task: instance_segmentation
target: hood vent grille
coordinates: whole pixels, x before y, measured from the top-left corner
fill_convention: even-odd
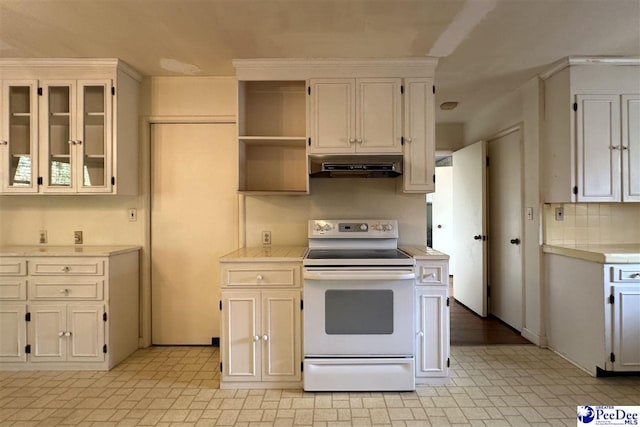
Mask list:
[[[391,178],[402,175],[402,156],[339,156],[325,157],[319,156],[310,158],[310,177],[316,177],[333,178],[338,177]]]

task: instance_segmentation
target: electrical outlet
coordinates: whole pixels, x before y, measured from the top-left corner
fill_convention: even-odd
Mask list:
[[[40,230],[39,235],[39,243],[42,244],[46,244],[47,242],[47,231],[45,230]]]
[[[83,232],[81,231],[74,231],[74,243],[77,244],[83,244]]]
[[[558,221],[563,221],[564,219],[564,214],[563,207],[556,207],[555,210],[555,220]]]
[[[264,246],[268,246],[271,245],[271,232],[269,231],[262,231],[262,243]]]
[[[132,208],[128,210],[128,217],[129,221],[133,222],[137,221],[137,209],[133,208]]]

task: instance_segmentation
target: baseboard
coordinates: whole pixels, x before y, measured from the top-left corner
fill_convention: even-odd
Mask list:
[[[548,346],[548,341],[546,336],[541,336],[537,334],[526,328],[523,328],[521,332],[522,337],[530,341],[536,345],[542,348],[547,348]]]

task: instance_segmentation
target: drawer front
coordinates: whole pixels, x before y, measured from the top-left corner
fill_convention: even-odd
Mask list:
[[[227,287],[253,286],[266,287],[300,287],[300,266],[294,265],[253,265],[251,266],[223,266],[222,271],[222,286]]]
[[[627,266],[622,266],[612,267],[612,273],[613,278],[612,281],[615,282],[640,283],[640,265],[635,264],[631,264]]]
[[[428,263],[420,263],[416,266],[417,270],[417,281],[419,284],[434,285],[448,285],[449,281],[448,272],[448,267],[447,263],[435,262],[430,262]]]
[[[0,278],[0,301],[4,301],[8,300],[12,301],[21,300],[26,300],[27,292],[27,283],[26,278],[17,277],[15,278]]]
[[[59,257],[61,258],[43,259],[34,260],[29,263],[30,274],[35,275],[67,275],[102,276],[104,273],[104,265],[105,261],[103,259],[89,258],[69,258]]]
[[[27,271],[26,266],[26,260],[24,259],[10,257],[12,258],[4,258],[0,259],[0,276],[25,276]]]
[[[44,280],[30,280],[28,288],[29,296],[30,300],[103,300],[104,280],[66,280],[46,279]]]

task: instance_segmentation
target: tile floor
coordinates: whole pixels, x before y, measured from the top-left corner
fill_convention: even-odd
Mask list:
[[[300,390],[219,390],[218,349],[211,347],[155,347],[138,351],[110,372],[80,371],[0,372],[0,426],[55,426],[59,425],[112,426],[154,425],[161,426],[206,426],[215,425],[260,426],[282,425],[345,426],[389,425],[398,426],[576,426],[576,405],[640,405],[640,377],[592,378],[550,351],[529,346],[452,347],[451,384],[444,386],[420,386],[415,392],[367,393],[306,393]]]

